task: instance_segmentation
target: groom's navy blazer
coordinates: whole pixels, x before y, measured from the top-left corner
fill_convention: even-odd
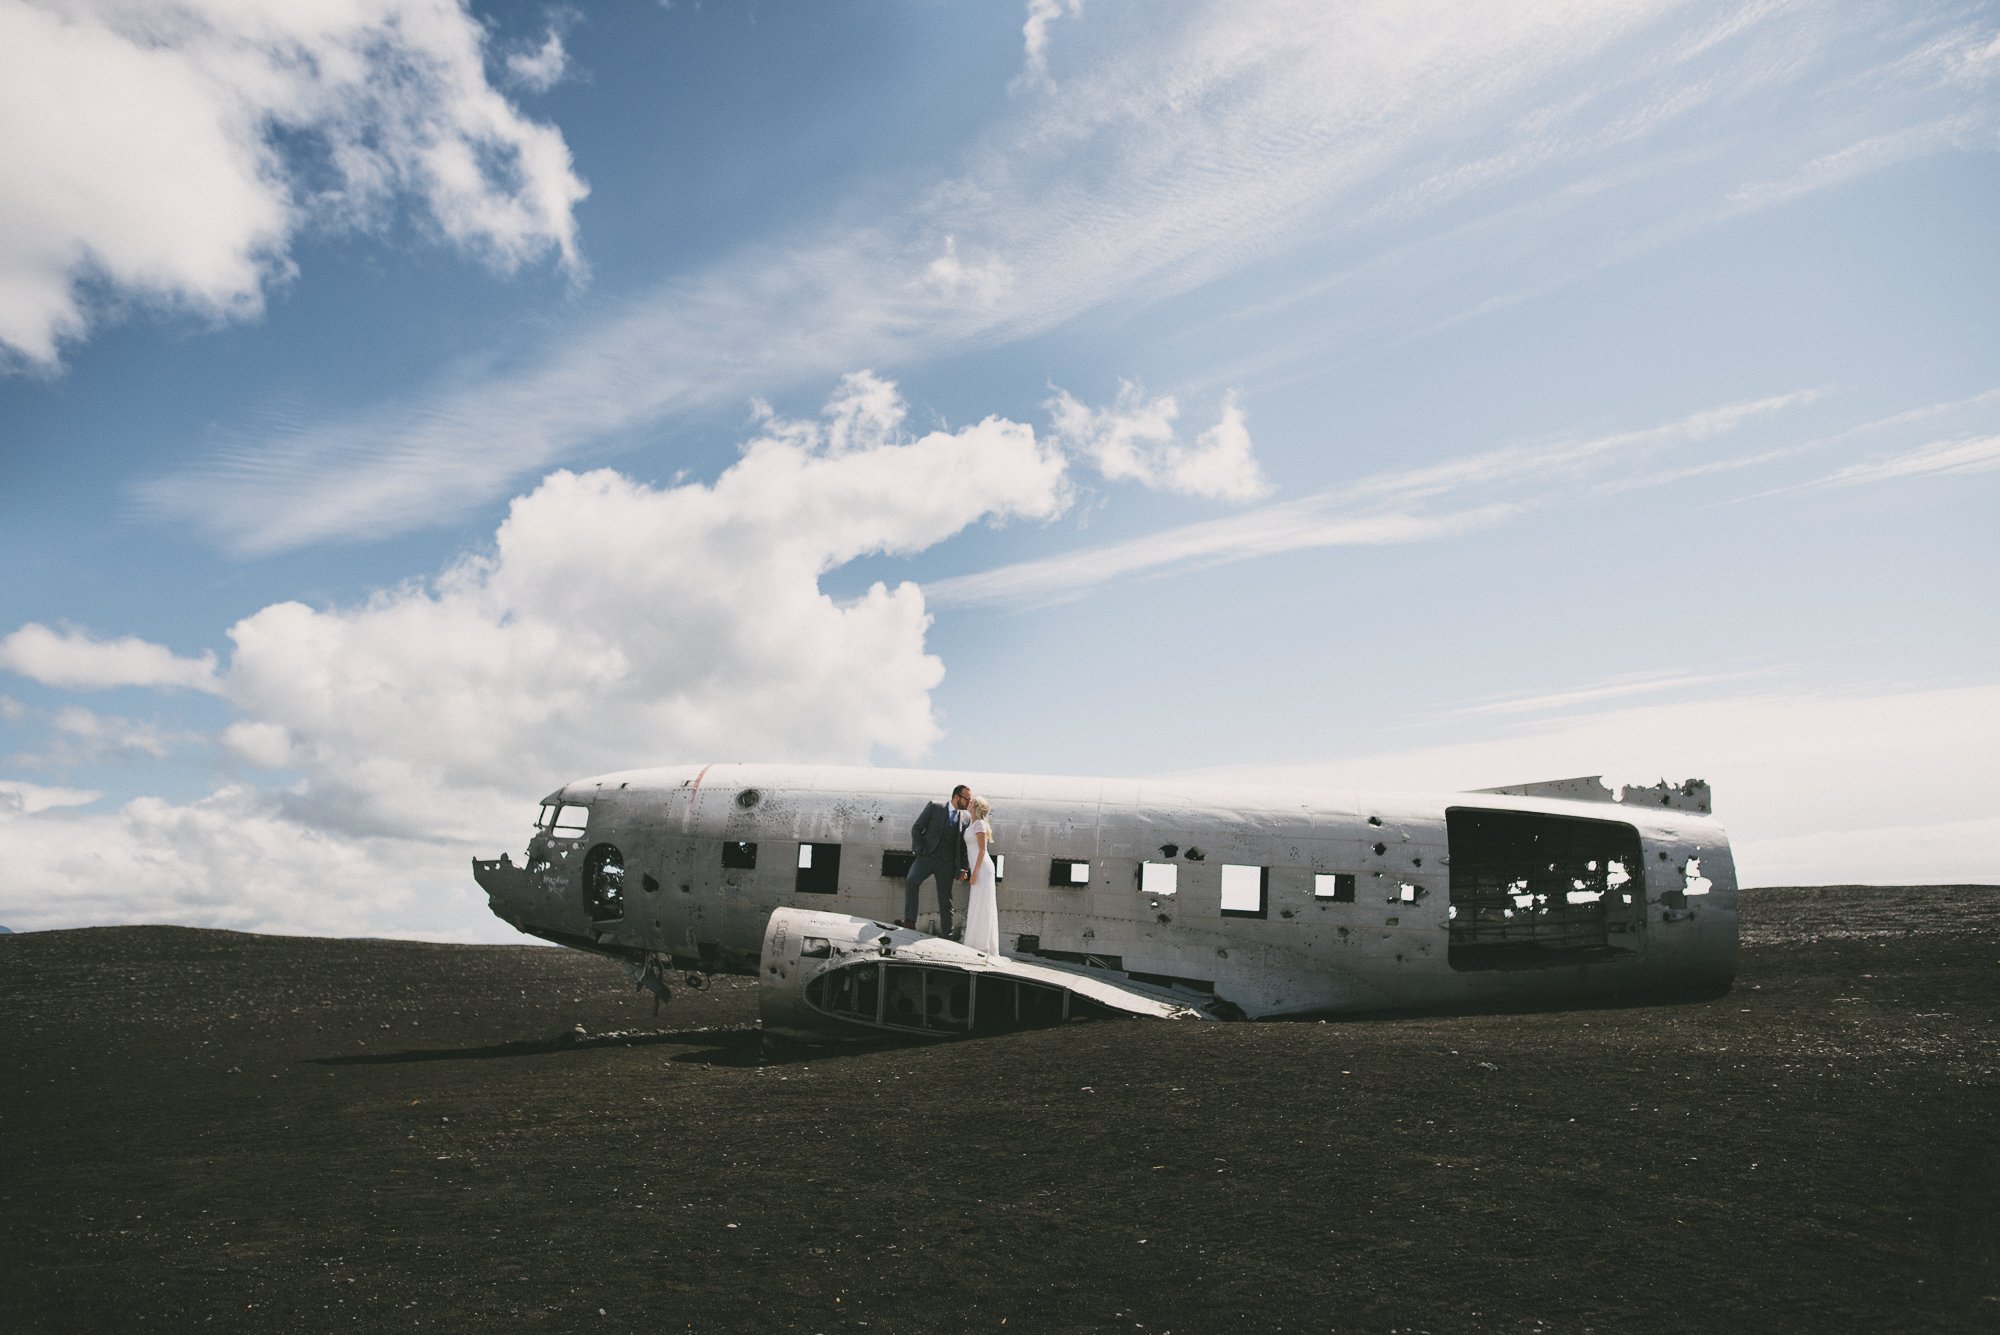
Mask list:
[[[916,856],[950,868],[954,877],[959,870],[969,870],[962,831],[954,826],[949,811],[943,804],[933,801],[926,805],[912,827],[912,849]]]

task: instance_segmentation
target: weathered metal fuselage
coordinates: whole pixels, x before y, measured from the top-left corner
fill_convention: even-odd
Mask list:
[[[496,914],[523,931],[581,949],[708,972],[757,973],[770,915],[782,906],[888,921],[901,917],[911,824],[923,805],[964,782],[992,803],[1003,952],[1019,959],[1116,971],[1143,984],[1213,1001],[1209,1012],[1257,1018],[1319,1013],[1466,1009],[1713,994],[1729,987],[1737,955],[1737,887],[1726,834],[1704,808],[1664,788],[1622,802],[1488,793],[1381,796],[1156,782],[779,765],[718,765],[623,772],[571,783],[549,797],[521,866],[508,859],[474,864]]]

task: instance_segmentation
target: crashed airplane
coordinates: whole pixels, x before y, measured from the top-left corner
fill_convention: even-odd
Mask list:
[[[1455,794],[1378,796],[1184,783],[801,766],[718,765],[621,772],[571,783],[546,797],[524,858],[473,861],[496,915],[530,935],[621,959],[638,984],[667,999],[669,973],[756,975],[766,1032],[808,1040],[976,1035],[1112,1015],[1194,1019],[1255,1019],[1416,1010],[1445,1011],[1714,996],[1730,987],[1738,951],[1737,888],[1728,841],[1700,781],[1612,791],[1594,777]],[[892,922],[901,913],[913,818],[962,781],[993,803],[1002,951],[995,956]]]

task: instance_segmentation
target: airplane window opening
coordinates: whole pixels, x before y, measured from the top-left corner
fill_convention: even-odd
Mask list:
[[[546,831],[552,828],[559,804],[545,803],[540,806],[535,823],[537,829]]]
[[[1357,878],[1354,874],[1341,873],[1329,874],[1315,874],[1313,891],[1315,899],[1333,902],[1355,903]]]
[[[797,893],[831,895],[837,893],[841,846],[837,843],[807,843],[799,845],[795,886]]]
[[[880,1023],[880,966],[872,961],[838,968],[813,978],[806,986],[805,997],[808,1004],[836,1016],[857,1020],[871,1025]]]
[[[1139,889],[1141,894],[1166,897],[1176,895],[1178,867],[1176,863],[1158,862],[1142,862],[1140,866]]]
[[[757,844],[753,842],[737,842],[725,841],[721,847],[721,866],[726,869],[754,869],[757,864]]]
[[[1004,854],[993,853],[992,857],[994,865],[996,882],[1003,882],[1006,878],[1006,860]]]
[[[881,877],[899,880],[906,879],[914,860],[914,852],[907,850],[885,850],[882,856],[881,867]]]
[[[1232,864],[1223,864],[1221,871],[1221,914],[1226,917],[1263,918],[1268,915],[1269,867]]]
[[[827,937],[803,937],[801,949],[801,958],[822,959],[831,957],[831,943]]]
[[[553,833],[559,837],[580,837],[586,832],[589,815],[589,807],[577,804],[563,804],[554,820]]]
[[[1449,871],[1448,962],[1455,970],[1562,966],[1637,950],[1644,915],[1639,838],[1633,826],[1617,822],[1523,812],[1451,808],[1446,812],[1450,857]],[[1415,898],[1415,887],[1398,888],[1403,903]]]
[[[582,883],[585,907],[594,921],[622,919],[623,909],[624,869],[621,852],[608,842],[593,846],[586,857],[582,874]]]
[[[1088,861],[1058,858],[1051,861],[1048,885],[1055,887],[1072,887],[1089,884],[1090,879],[1090,865]]]

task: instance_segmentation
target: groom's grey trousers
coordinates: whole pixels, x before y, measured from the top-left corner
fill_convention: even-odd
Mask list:
[[[957,871],[955,860],[935,859],[918,854],[913,860],[905,882],[905,906],[904,919],[914,925],[917,918],[920,886],[925,879],[934,877],[937,887],[939,935],[950,936],[952,929],[952,893]]]

